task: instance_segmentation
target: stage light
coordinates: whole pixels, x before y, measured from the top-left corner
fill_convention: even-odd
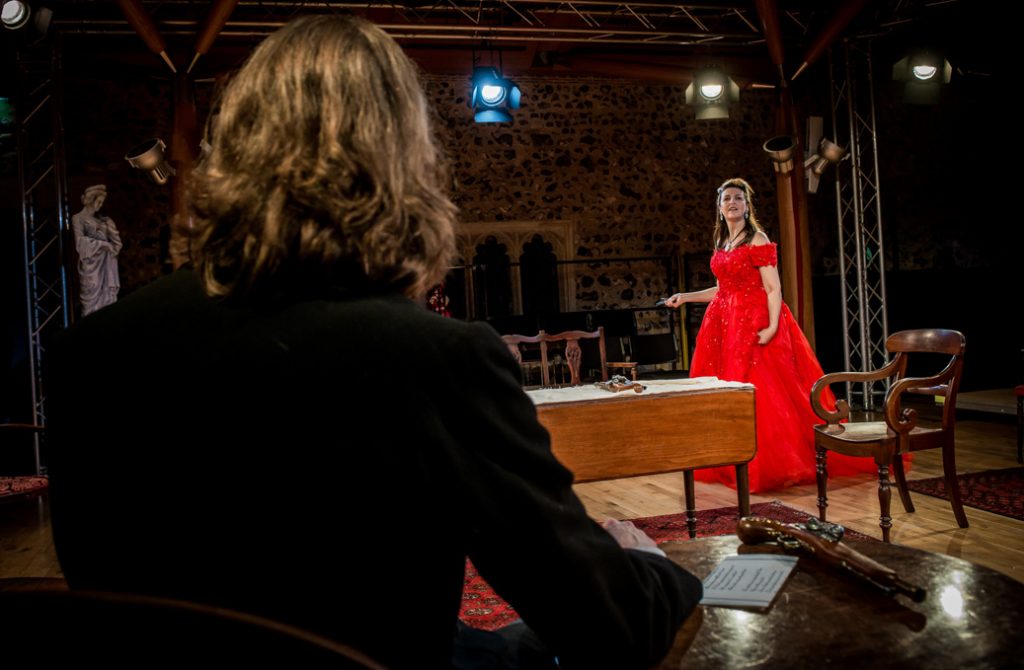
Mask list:
[[[793,156],[795,149],[795,140],[790,136],[777,136],[766,141],[763,146],[764,151],[766,151],[772,161],[775,172],[786,174],[792,171],[794,165]]]
[[[0,22],[7,30],[18,31],[24,29],[31,40],[40,39],[46,35],[54,12],[47,7],[39,6],[34,10],[30,4],[23,0],[5,0],[0,11]]]
[[[810,167],[812,172],[818,176],[822,175],[829,165],[837,163],[847,155],[847,150],[826,138],[822,137],[819,143],[817,152],[809,157],[805,162],[805,168]]]
[[[913,104],[934,104],[938,102],[941,85],[951,81],[952,67],[937,51],[922,48],[913,52],[893,65],[893,80],[904,82],[904,101]]]
[[[479,66],[474,68],[471,93],[468,102],[468,106],[475,110],[474,120],[479,123],[504,122],[512,122],[512,117],[508,110],[520,108],[521,92],[518,86],[511,81],[501,76],[497,68],[486,66]]]
[[[719,67],[707,67],[696,71],[692,83],[685,89],[685,103],[694,106],[696,118],[700,120],[724,118],[729,118],[728,104],[739,100],[739,87]]]
[[[5,28],[12,30],[17,30],[23,27],[28,21],[31,15],[31,10],[28,4],[19,0],[9,0],[4,3],[0,12],[0,20]]]
[[[146,171],[155,182],[162,185],[167,183],[169,177],[176,174],[175,169],[166,162],[164,155],[166,147],[163,141],[158,138],[153,138],[135,147],[125,154],[125,159],[134,167]]]

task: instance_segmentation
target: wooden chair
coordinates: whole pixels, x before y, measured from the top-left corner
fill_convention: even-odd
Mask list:
[[[827,452],[832,451],[850,456],[873,457],[878,468],[880,521],[884,542],[889,542],[891,524],[890,507],[891,498],[889,470],[892,465],[902,504],[907,512],[915,512],[904,474],[902,454],[933,448],[942,448],[945,483],[955,517],[960,527],[969,527],[963,510],[956,474],[954,433],[956,397],[962,373],[965,339],[961,333],[953,330],[927,329],[902,331],[891,335],[886,342],[887,351],[895,355],[889,363],[877,370],[869,372],[843,372],[824,375],[811,389],[811,408],[828,424],[815,426],[819,519],[826,520]],[[849,417],[849,404],[843,399],[838,400],[836,412],[830,412],[821,406],[821,394],[828,385],[839,382],[861,382],[892,379],[884,404],[884,421],[839,423]],[[943,398],[942,420],[939,428],[922,428],[917,425],[917,411],[901,406],[905,392]],[[951,357],[942,371],[932,377],[906,377],[908,355],[921,353],[944,354]]]
[[[34,590],[0,592],[0,630],[3,634],[2,652],[6,667],[64,667],[97,665],[114,668],[194,666],[202,663],[233,666],[262,665],[350,670],[384,670],[382,666],[354,648],[291,625],[218,606],[159,597],[108,592]]]
[[[594,331],[571,330],[551,335],[542,330],[535,336],[511,334],[501,336],[513,357],[524,371],[524,381],[530,370],[540,368],[541,386],[551,386],[553,381],[552,368],[552,359],[548,345],[553,342],[564,342],[564,360],[570,374],[570,384],[575,386],[582,383],[580,371],[582,356],[582,350],[579,343],[580,339],[597,339],[598,343],[602,381],[607,381],[609,369],[631,370],[632,380],[637,380],[636,362],[608,362],[607,357],[603,326]],[[540,361],[529,361],[523,359],[520,346],[524,344],[540,344]]]
[[[530,370],[540,370],[541,386],[550,386],[546,347],[542,344],[543,330],[537,335],[531,336],[515,334],[510,334],[501,336],[513,357],[519,365],[523,375],[523,386],[527,385]],[[537,361],[524,361],[521,346],[525,344],[540,344],[541,360]]]
[[[581,339],[597,339],[598,345],[600,370],[602,381],[607,381],[609,370],[630,370],[633,381],[637,380],[637,363],[622,361],[608,362],[605,336],[603,327],[599,327],[594,331],[571,330],[555,334],[540,333],[543,360],[547,361],[551,359],[547,344],[554,342],[565,342],[564,357],[570,373],[570,384],[576,386],[582,383],[580,371],[582,355],[582,351],[579,343]]]
[[[570,384],[574,386],[582,384],[580,370],[582,355],[582,351],[579,343],[580,339],[597,339],[599,343],[599,352],[602,368],[602,379],[607,380],[607,371],[604,365],[607,359],[603,331],[603,326],[594,331],[571,330],[549,335],[542,330],[540,334],[541,341],[542,359],[546,361],[550,360],[549,343],[564,342],[564,361],[570,372]]]

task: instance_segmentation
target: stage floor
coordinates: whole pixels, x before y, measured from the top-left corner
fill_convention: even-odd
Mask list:
[[[957,409],[961,409],[1009,415],[1016,416],[1016,401],[1013,388],[998,389],[983,390],[961,393],[957,395]]]

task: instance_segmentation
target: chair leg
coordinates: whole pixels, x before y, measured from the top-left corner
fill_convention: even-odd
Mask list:
[[[880,508],[880,529],[881,527],[884,542],[890,543],[891,515],[891,495],[889,475],[889,467],[885,464],[878,464],[878,478],[879,482],[878,493]]]
[[[817,491],[818,495],[817,500],[817,505],[819,509],[819,519],[822,521],[827,521],[826,509],[828,505],[827,498],[827,453],[824,448],[816,446],[816,473]]]
[[[694,475],[692,470],[683,470],[684,482],[684,489],[686,513],[688,532],[690,539],[696,538],[695,493]]]
[[[943,458],[943,465],[945,486],[953,509],[954,515],[960,528],[965,528],[969,527],[968,521],[964,512],[957,477],[955,458],[955,445],[952,439],[942,446]]]
[[[894,478],[896,482],[901,501],[906,512],[911,513],[915,512],[915,508],[911,499],[905,476],[905,472],[902,454],[896,454],[892,462]]]

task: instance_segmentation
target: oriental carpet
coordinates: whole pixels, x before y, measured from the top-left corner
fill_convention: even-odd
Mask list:
[[[1024,520],[1024,467],[989,470],[980,472],[960,474],[957,478],[963,504],[972,507],[1019,520]],[[948,500],[945,484],[943,477],[915,480],[908,480],[908,488],[912,491]]]
[[[518,617],[512,607],[497,595],[476,571],[471,562],[467,561],[460,618],[468,625],[488,630],[494,630],[515,621]],[[685,513],[672,514],[632,519],[633,523],[659,543],[689,539]],[[697,511],[697,536],[700,537],[735,534],[738,507],[723,507]],[[752,504],[751,515],[770,518],[787,523],[803,522],[813,514],[774,502]],[[864,539],[868,536],[847,530],[847,537]]]

